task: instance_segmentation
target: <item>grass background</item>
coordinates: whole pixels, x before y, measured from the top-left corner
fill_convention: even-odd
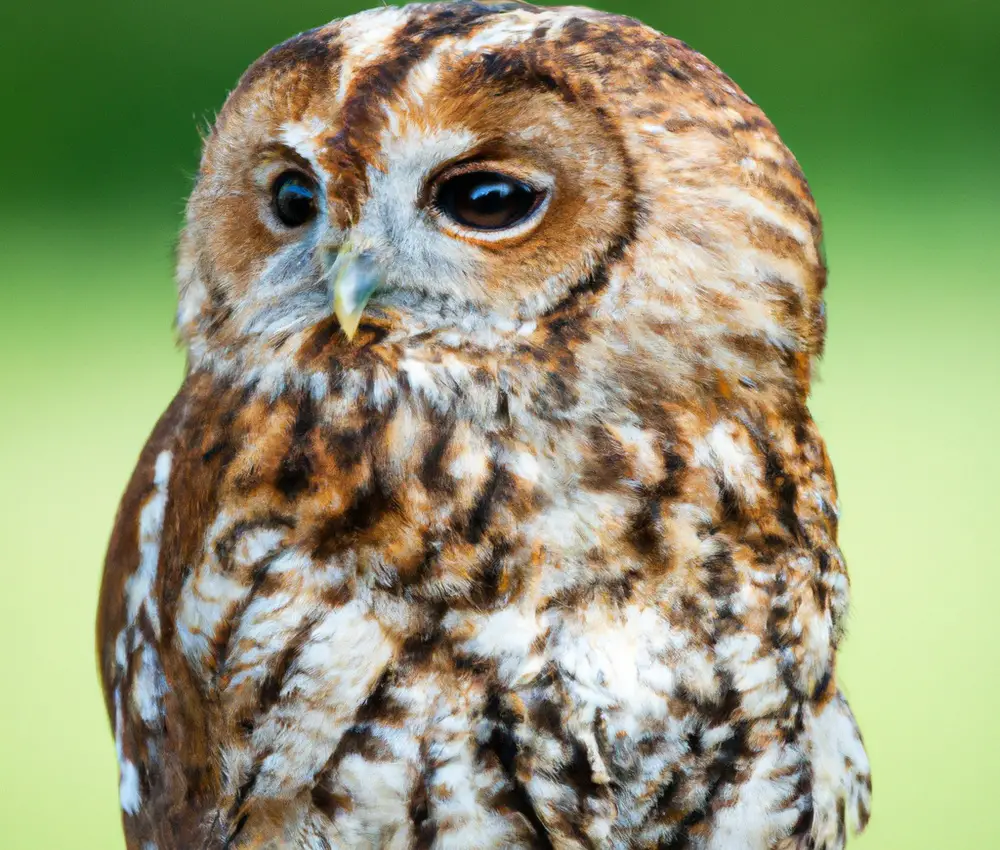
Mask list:
[[[874,817],[868,833],[852,845],[863,850],[987,850],[1000,847],[991,805],[1000,785],[1000,727],[995,721],[1000,663],[996,618],[1000,563],[991,535],[998,523],[1000,343],[1000,3],[863,0],[661,3],[607,3],[688,41],[723,67],[764,107],[802,162],[824,214],[831,271],[829,345],[812,405],[837,468],[844,512],[842,538],[854,584],[854,614],[840,674],[866,736],[875,772]],[[115,757],[94,670],[93,621],[103,553],[118,499],[147,433],[179,384],[184,361],[173,345],[171,250],[198,150],[197,126],[209,120],[242,69],[259,53],[288,35],[361,7],[350,2],[179,0],[170,3],[46,0],[0,8],[0,159],[5,165],[0,192],[0,630],[0,848],[120,848]]]

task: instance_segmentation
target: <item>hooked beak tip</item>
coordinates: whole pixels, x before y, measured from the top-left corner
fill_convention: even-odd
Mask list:
[[[337,317],[341,328],[348,340],[352,341],[356,334],[359,326],[361,317],[360,313],[351,313],[345,310],[335,308],[334,312]]]
[[[339,253],[331,269],[332,279],[333,310],[348,340],[352,340],[356,334],[366,305],[381,282],[374,263],[367,254],[354,251],[348,248]]]

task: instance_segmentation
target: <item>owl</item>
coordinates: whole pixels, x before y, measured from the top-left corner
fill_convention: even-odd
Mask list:
[[[833,850],[869,818],[871,782],[863,742],[835,674],[848,605],[848,578],[837,542],[838,503],[830,460],[805,402],[825,329],[820,220],[802,172],[761,110],[706,58],[634,20],[587,9],[457,1],[375,9],[304,33],[272,49],[245,72],[207,138],[179,247],[177,325],[189,358],[184,383],[151,434],[121,503],[107,556],[97,624],[101,676],[117,752],[125,841],[133,850],[394,848],[690,848],[700,850]]]

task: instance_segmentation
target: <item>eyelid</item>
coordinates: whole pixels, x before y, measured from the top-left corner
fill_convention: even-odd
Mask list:
[[[267,146],[259,151],[251,171],[254,183],[258,191],[269,192],[275,180],[287,170],[299,171],[310,179],[317,188],[317,193],[322,196],[325,186],[323,175],[315,170],[312,164],[294,150],[283,144]]]
[[[438,170],[427,180],[419,201],[420,207],[433,208],[442,185],[452,179],[468,173],[488,173],[501,175],[526,184],[533,190],[547,196],[551,195],[554,187],[554,181],[551,176],[541,172],[517,167],[508,162],[485,159],[468,159],[448,164]]]

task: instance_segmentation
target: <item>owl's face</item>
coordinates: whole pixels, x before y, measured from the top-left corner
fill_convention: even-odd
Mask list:
[[[344,353],[373,346],[519,352],[566,310],[601,350],[590,359],[614,359],[628,372],[647,364],[686,380],[713,380],[713,369],[746,386],[773,375],[801,379],[801,364],[818,351],[822,338],[821,292],[824,274],[818,251],[819,224],[801,173],[760,111],[706,59],[630,20],[585,10],[457,3],[379,9],[314,30],[275,48],[250,68],[224,107],[206,147],[182,242],[180,324],[195,360],[241,357],[258,366],[291,357],[302,369],[320,328]]]

